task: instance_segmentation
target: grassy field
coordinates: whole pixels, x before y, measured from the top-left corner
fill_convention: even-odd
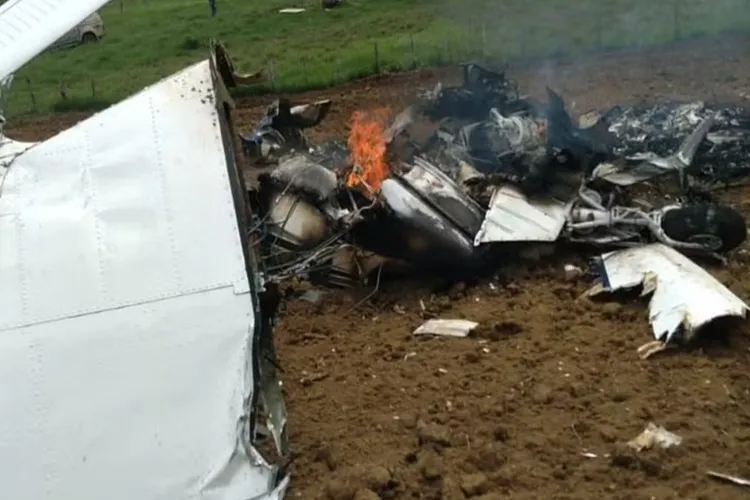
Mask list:
[[[349,0],[339,8],[323,11],[318,0],[217,0],[217,17],[210,18],[208,0],[115,0],[101,10],[107,35],[100,43],[40,55],[17,74],[5,106],[7,116],[103,107],[205,56],[209,37],[224,40],[240,72],[266,68],[271,78],[267,86],[277,90],[296,90],[327,85],[375,72],[475,58],[503,59],[662,43],[695,35],[750,29],[750,1],[738,0],[535,0]],[[281,15],[279,8],[306,6],[306,12]],[[61,99],[60,86],[66,87],[68,99]]]

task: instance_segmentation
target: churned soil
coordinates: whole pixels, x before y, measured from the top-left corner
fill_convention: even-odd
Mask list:
[[[589,285],[588,279],[564,277],[563,264],[585,265],[591,254],[569,251],[516,263],[479,283],[458,283],[446,288],[428,280],[382,282],[376,294],[370,289],[328,292],[317,304],[293,297],[286,301],[275,333],[288,409],[293,481],[290,497],[314,500],[439,499],[681,499],[722,500],[748,497],[749,489],[717,482],[704,474],[710,469],[750,478],[750,328],[744,324],[715,326],[700,347],[638,359],[636,348],[651,339],[645,302],[633,297],[593,301],[579,298]],[[750,91],[750,45],[745,37],[715,41],[694,41],[660,49],[526,64],[509,70],[524,91],[543,97],[546,83],[561,91],[574,114],[622,102],[697,99],[742,102]],[[292,97],[296,100],[334,98],[332,114],[313,134],[314,139],[345,137],[352,111],[384,107],[397,111],[407,104],[416,89],[433,86],[438,79],[457,81],[455,70],[428,70],[389,75]],[[480,325],[468,338],[415,338],[412,331],[428,317],[471,319]],[[709,270],[743,299],[750,298],[750,253],[744,248],[736,252],[728,266]],[[41,139],[87,116],[79,114],[19,120],[9,132],[19,139]],[[623,444],[638,435],[650,421],[683,437],[682,445],[666,450],[631,451]],[[238,124],[248,129],[272,98],[256,97],[239,101]],[[724,199],[750,217],[750,189],[734,189]]]

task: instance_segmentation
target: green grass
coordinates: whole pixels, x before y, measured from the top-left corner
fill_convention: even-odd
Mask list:
[[[266,67],[273,76],[267,87],[288,91],[324,86],[372,73],[484,57],[496,60],[665,43],[678,38],[750,29],[750,1],[740,0],[349,0],[344,6],[325,12],[316,0],[217,0],[218,16],[211,18],[206,0],[115,0],[101,10],[107,35],[100,43],[42,54],[19,72],[5,104],[6,115],[102,108],[207,55],[208,38],[214,37],[226,43],[238,70],[247,72]],[[298,14],[279,14],[278,9],[307,3],[308,11]],[[68,99],[61,99],[60,86],[66,87]]]

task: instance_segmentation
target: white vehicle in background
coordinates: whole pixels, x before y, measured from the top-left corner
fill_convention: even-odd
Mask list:
[[[48,50],[62,49],[76,46],[82,44],[94,43],[104,37],[105,33],[103,20],[98,13],[93,13],[51,45]]]

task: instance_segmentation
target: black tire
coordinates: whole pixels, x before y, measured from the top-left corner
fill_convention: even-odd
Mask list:
[[[667,236],[674,240],[682,242],[696,242],[702,237],[710,236],[716,239],[716,248],[711,249],[719,253],[724,253],[734,249],[744,242],[747,236],[747,230],[745,218],[737,211],[724,205],[705,203],[700,203],[669,210],[663,215],[661,226]]]
[[[97,37],[94,33],[88,32],[87,32],[83,34],[82,39],[82,43],[85,44],[92,43],[97,41]]]

